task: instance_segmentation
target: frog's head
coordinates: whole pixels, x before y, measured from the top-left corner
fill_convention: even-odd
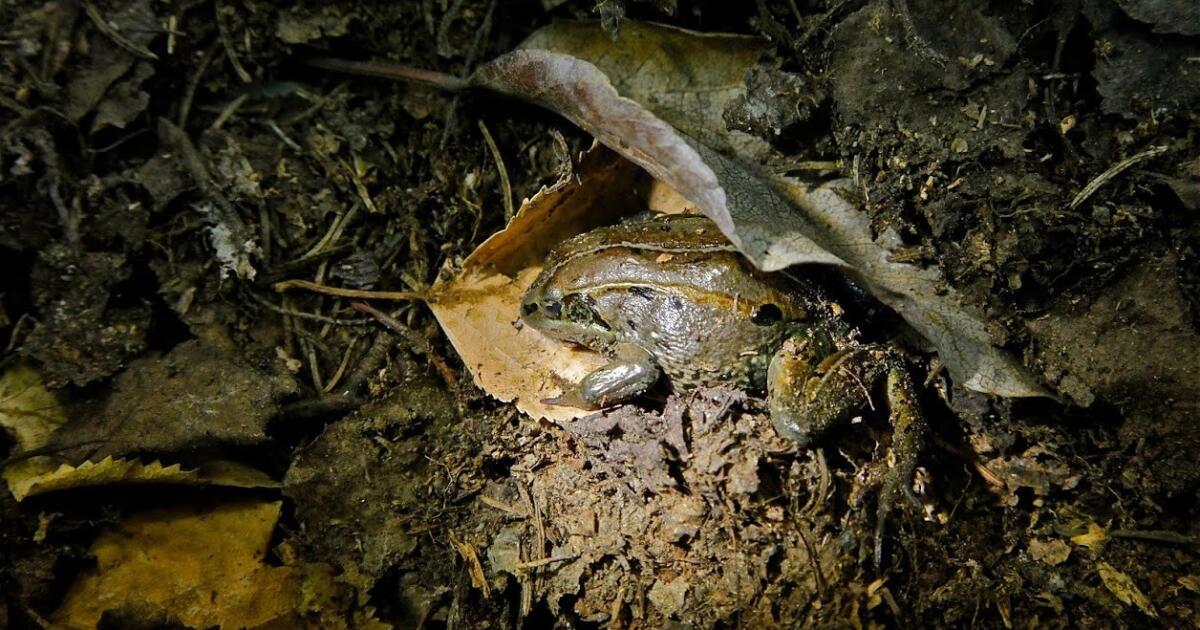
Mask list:
[[[582,291],[565,291],[547,278],[539,278],[526,292],[521,304],[521,322],[555,338],[565,340],[598,350],[602,349],[614,341],[613,332],[599,312],[595,300]]]

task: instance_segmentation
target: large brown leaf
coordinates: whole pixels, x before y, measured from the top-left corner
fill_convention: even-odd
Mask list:
[[[756,55],[745,54],[729,65],[708,50],[713,37],[630,23],[609,45],[582,26],[539,32],[529,42],[544,49],[518,49],[478,68],[470,83],[526,100],[556,111],[675,190],[709,216],[744,254],[766,271],[797,264],[816,263],[836,265],[860,279],[877,298],[893,308],[930,341],[953,376],[970,389],[1005,396],[1039,396],[1045,392],[1008,353],[994,346],[982,319],[961,303],[954,291],[943,284],[937,271],[891,261],[899,239],[890,233],[874,237],[865,214],[840,192],[848,187],[844,180],[816,186],[787,180],[766,171],[728,139],[722,121],[697,108],[668,106],[710,87],[728,97],[729,74],[747,67]],[[672,54],[647,63],[617,52],[623,47],[644,51],[660,50],[669,44]],[[609,76],[590,60],[602,62],[618,84],[636,93],[636,99],[620,93]],[[671,98],[655,97],[655,85],[672,89]],[[559,50],[590,56],[588,61]]]

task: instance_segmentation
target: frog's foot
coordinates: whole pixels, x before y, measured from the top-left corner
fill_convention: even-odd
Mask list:
[[[641,348],[632,344],[621,344],[616,349],[616,356],[612,362],[595,370],[584,377],[578,385],[557,397],[543,401],[548,404],[571,406],[586,409],[598,409],[630,399],[647,391],[659,380],[661,371],[649,353]]]
[[[788,339],[772,359],[767,376],[768,404],[773,424],[779,434],[794,441],[801,447],[807,447],[830,430],[851,420],[855,414],[870,403],[870,389],[883,373],[885,351],[865,346],[834,352],[828,339],[818,335]]]
[[[885,347],[861,346],[823,355],[820,339],[801,338],[787,341],[771,362],[768,373],[768,402],[773,424],[780,434],[805,448],[830,430],[849,421],[861,410],[870,404],[870,391],[886,374],[887,396],[893,432],[893,447],[889,467],[882,477],[874,544],[874,561],[877,569],[882,566],[883,544],[887,518],[898,495],[902,494],[914,500],[911,481],[922,446],[925,429],[925,422],[916,400],[916,391],[910,376],[898,360]]]

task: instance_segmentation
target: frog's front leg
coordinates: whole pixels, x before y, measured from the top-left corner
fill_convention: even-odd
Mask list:
[[[831,429],[850,420],[870,402],[871,390],[885,375],[887,397],[893,431],[893,455],[890,469],[883,474],[875,536],[874,560],[877,567],[881,566],[883,537],[887,515],[898,495],[902,493],[913,499],[910,484],[923,443],[926,425],[916,400],[916,389],[906,369],[887,349],[875,346],[862,346],[831,352],[832,343],[823,335],[811,331],[807,335],[788,340],[772,360],[768,373],[768,401],[773,423],[778,433],[807,447]]]
[[[648,351],[634,344],[622,343],[616,347],[613,361],[593,371],[583,378],[577,386],[558,397],[549,401],[554,404],[567,405],[588,409],[598,409],[636,397],[651,388],[660,378],[661,370]]]

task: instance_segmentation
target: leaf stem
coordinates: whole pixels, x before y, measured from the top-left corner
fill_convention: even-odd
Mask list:
[[[317,58],[308,60],[307,64],[313,67],[356,75],[376,77],[422,84],[450,92],[462,92],[471,86],[467,79],[436,71],[409,66],[393,62],[376,60],[366,61],[356,61],[332,58]]]

